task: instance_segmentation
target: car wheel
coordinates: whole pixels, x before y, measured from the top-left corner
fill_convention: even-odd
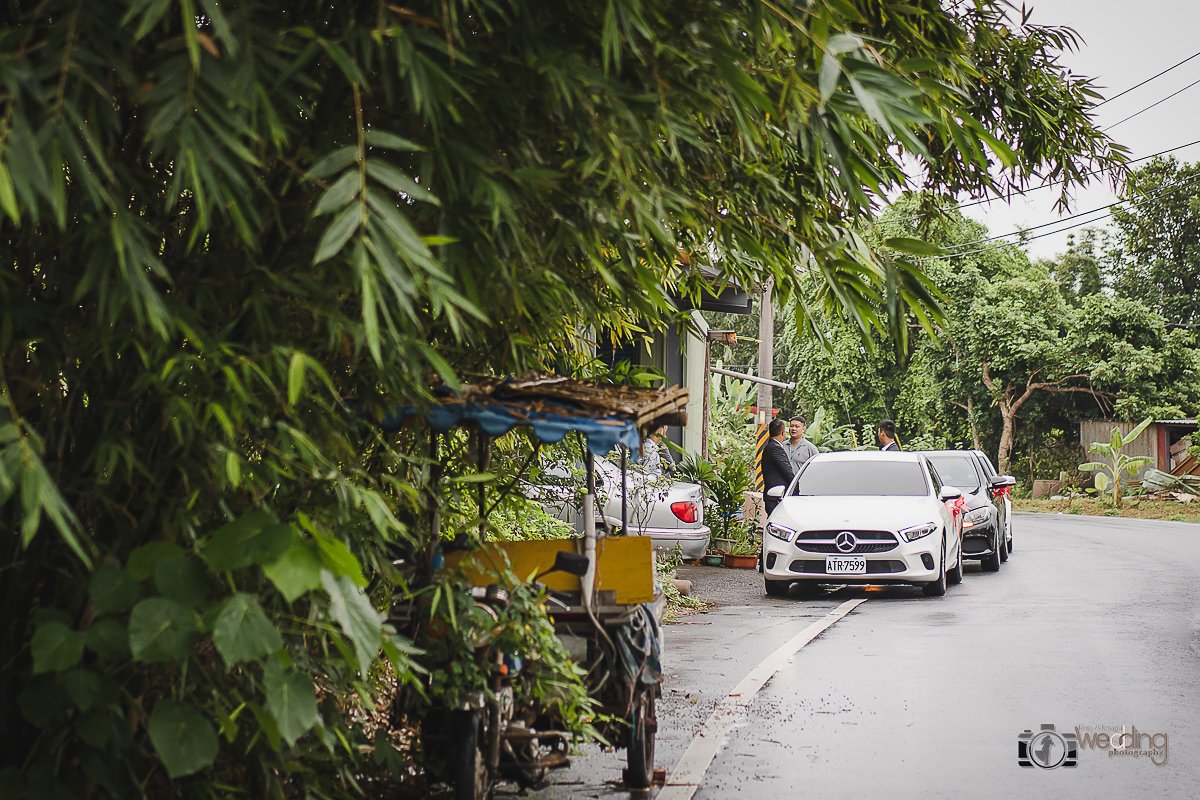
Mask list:
[[[777,580],[765,579],[765,591],[768,596],[777,597],[783,597],[787,596],[792,581],[784,580]]]
[[[923,587],[923,591],[926,596],[938,597],[944,596],[947,590],[947,572],[945,564],[945,560],[946,556],[944,538],[939,565],[939,575],[936,580],[926,583]]]
[[[958,552],[956,566],[948,572],[947,577],[948,584],[957,585],[962,582],[964,573],[963,564],[963,556],[961,540],[959,541]]]
[[[1003,534],[998,532],[994,534],[993,551],[990,555],[984,556],[981,560],[981,567],[983,571],[990,572],[995,572],[999,571],[1002,559],[1000,552],[1002,546]]]

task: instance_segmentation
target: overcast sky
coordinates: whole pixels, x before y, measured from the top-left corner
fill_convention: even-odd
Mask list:
[[[1137,4],[1121,0],[1028,0],[1033,10],[1031,22],[1047,25],[1064,25],[1075,29],[1084,40],[1079,51],[1065,54],[1062,62],[1075,73],[1093,78],[1105,97],[1112,97],[1200,51],[1200,0],[1143,0]],[[1116,123],[1200,79],[1200,56],[1140,88],[1101,107],[1096,112],[1101,126],[1114,126],[1110,136],[1131,150],[1130,158],[1145,156],[1200,139],[1200,84],[1120,125]],[[1058,220],[1052,209],[1055,190],[1041,189],[1011,203],[993,202],[964,209],[965,213],[987,225],[994,236]],[[1099,175],[1089,187],[1076,193],[1072,214],[1099,208],[1117,200],[1110,186]],[[1051,257],[1066,250],[1067,231],[1029,241],[1027,248],[1033,258]],[[1108,213],[1104,211],[1034,231],[1031,235],[1057,230]],[[1175,152],[1179,161],[1200,162],[1200,144]],[[1102,218],[1095,227],[1110,223]]]

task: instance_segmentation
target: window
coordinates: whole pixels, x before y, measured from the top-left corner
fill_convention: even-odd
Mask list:
[[[927,496],[930,492],[921,466],[919,462],[869,461],[854,460],[850,461],[835,461],[809,462],[794,482],[792,494],[804,496]]]
[[[929,459],[932,467],[936,469],[944,484],[953,486],[968,492],[975,492],[981,487],[981,479],[973,459],[968,453],[961,456],[953,455],[930,455]]]

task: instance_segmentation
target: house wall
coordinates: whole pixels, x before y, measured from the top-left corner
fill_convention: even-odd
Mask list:
[[[683,430],[681,445],[687,453],[697,457],[702,454],[704,439],[704,430],[707,424],[706,407],[708,368],[707,333],[710,328],[699,311],[692,311],[691,316],[693,325],[687,328],[683,343],[683,384],[689,391],[689,398],[687,407],[688,423]]]
[[[1120,430],[1122,436],[1128,435],[1138,423],[1130,422],[1117,422],[1109,420],[1085,420],[1080,422],[1080,440],[1084,458],[1088,460],[1104,460],[1089,450],[1090,444],[1095,441],[1108,442],[1114,427]],[[1159,423],[1152,423],[1130,444],[1121,449],[1128,456],[1144,456],[1150,459],[1149,463],[1138,470],[1137,476],[1139,480],[1146,469],[1157,465],[1159,461]]]

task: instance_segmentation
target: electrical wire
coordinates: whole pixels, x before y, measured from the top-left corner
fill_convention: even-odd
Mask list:
[[[1168,73],[1180,66],[1200,56],[1200,51],[1178,63],[1118,94],[1104,100],[1092,108],[1097,108],[1121,97]]]
[[[1150,105],[1103,129],[1106,133],[1114,128],[1167,101],[1175,97],[1188,89],[1200,84],[1199,79],[1168,96]]]
[[[954,245],[956,247],[964,247],[989,241],[993,241],[1011,236],[1018,236],[1028,231],[1040,229],[1109,209],[1131,201],[1127,198],[1116,202],[1055,220],[1018,231],[998,235]],[[1161,187],[1152,193],[1145,196],[1144,201],[1153,198],[1169,190],[1195,181],[1200,179],[1200,175],[1196,175]]]
[[[1183,149],[1200,144],[1200,139],[1149,155],[1127,161],[1124,165],[1130,165],[1145,161]],[[1002,201],[1004,198],[987,198],[959,204],[946,209],[948,211],[971,207],[987,203]],[[1020,193],[1022,197],[1034,191],[1047,188],[1051,188],[1058,185],[1058,181],[1052,181],[1033,187]],[[920,215],[907,216],[890,220],[888,222],[904,222],[919,219]],[[1107,172],[1108,168],[1102,168],[1085,174],[1081,177],[1087,178]]]
[[[956,252],[938,256],[925,257],[920,260],[941,260],[980,253],[1002,248],[1022,245],[1027,242],[1063,233],[1081,227],[1093,224],[1112,217],[1115,212],[1110,212],[1100,216],[1070,225],[1066,227],[1022,239],[1016,242],[1005,242],[987,247],[964,252]],[[1131,204],[1134,208],[1144,204],[1168,189],[1175,188],[1200,180],[1200,175],[1161,188],[1159,191],[1145,197],[1139,202]],[[1083,216],[1101,211],[1130,202],[1126,200],[1086,212],[1067,219]],[[1023,231],[966,243],[960,246],[984,242],[1021,234]],[[1045,225],[1057,224],[1066,220],[1058,220]]]

